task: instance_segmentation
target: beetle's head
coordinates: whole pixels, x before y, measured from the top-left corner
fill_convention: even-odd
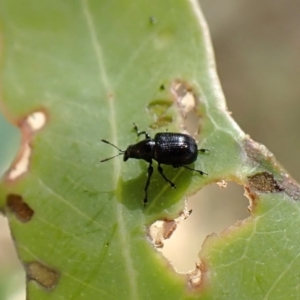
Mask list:
[[[150,162],[153,156],[152,149],[153,151],[154,142],[151,140],[144,139],[146,140],[144,140],[138,142],[138,143],[130,145],[127,148],[124,152],[124,155],[123,160],[126,161],[130,158],[137,159],[143,159]]]
[[[127,161],[131,156],[132,158],[131,150],[132,146],[130,146],[132,145],[128,146],[126,150],[124,152],[123,161]]]
[[[130,144],[124,152],[124,155],[123,160],[126,161],[130,158],[133,158],[138,159],[142,158],[141,154],[141,150],[140,146],[139,146],[141,142],[139,142],[139,143],[131,145]]]

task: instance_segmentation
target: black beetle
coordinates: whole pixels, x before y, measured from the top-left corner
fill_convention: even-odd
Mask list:
[[[104,162],[120,155],[124,155],[123,160],[126,161],[130,158],[143,159],[149,163],[148,170],[148,176],[144,190],[145,192],[144,205],[146,205],[148,201],[147,191],[153,171],[152,158],[158,162],[158,171],[166,181],[170,184],[172,188],[176,188],[176,185],[164,175],[161,164],[171,165],[175,168],[183,167],[190,170],[195,171],[202,175],[207,175],[205,172],[191,168],[185,165],[195,162],[199,152],[208,152],[208,149],[198,149],[195,140],[190,136],[186,134],[166,132],[162,133],[157,133],[153,140],[147,132],[143,131],[139,131],[137,125],[134,123],[134,129],[138,136],[145,134],[145,139],[133,145],[129,145],[125,151],[121,149],[109,142],[103,139],[101,141],[114,147],[120,151],[120,153],[112,157],[100,161]]]

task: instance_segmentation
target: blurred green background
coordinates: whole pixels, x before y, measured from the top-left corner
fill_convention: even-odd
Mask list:
[[[297,181],[300,181],[300,162],[299,155],[300,141],[299,137],[300,117],[300,86],[298,82],[300,77],[300,2],[295,0],[260,1],[238,0],[201,0],[200,2],[209,26],[214,47],[219,77],[227,100],[228,110],[232,112],[233,117],[245,132],[249,134],[253,139],[264,144],[275,155],[277,159]],[[192,268],[197,258],[197,254],[206,235],[214,232],[218,233],[227,227],[234,224],[236,220],[245,218],[249,215],[247,211],[248,201],[243,195],[243,189],[232,182],[227,189],[221,189],[216,185],[206,187],[189,201],[189,208],[193,208],[193,213],[174,233],[171,240],[167,241],[163,251],[180,271],[186,271]],[[15,299],[25,299],[24,294],[18,292],[23,288],[16,289],[16,282],[22,282],[24,276],[21,266],[16,257],[5,219],[0,216],[0,299],[11,299],[6,294],[6,289],[14,295]],[[0,173],[2,174],[16,154],[20,139],[18,131],[10,125],[0,115]]]

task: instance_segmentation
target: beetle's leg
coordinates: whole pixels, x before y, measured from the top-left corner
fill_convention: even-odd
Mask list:
[[[147,174],[148,172],[148,176],[144,190],[145,192],[145,197],[143,203],[145,207],[148,202],[148,197],[147,193],[148,187],[149,186],[151,177],[153,173],[153,170],[152,161],[151,161],[148,167]]]
[[[208,174],[200,170],[194,169],[184,165],[183,165],[179,167],[183,167],[192,171],[194,171],[200,173],[202,175],[208,175]]]
[[[198,149],[198,152],[204,153],[208,153],[211,151],[208,149]]]
[[[143,135],[141,134],[144,134],[146,139],[150,139],[151,138],[149,134],[145,131],[139,131],[137,125],[134,123],[133,122],[134,128],[135,132],[136,130],[137,136]]]
[[[171,181],[167,178],[166,177],[163,172],[163,170],[160,164],[158,164],[158,170],[159,172],[165,180],[166,182],[167,180],[168,184],[169,182],[172,188],[176,188],[176,185]]]

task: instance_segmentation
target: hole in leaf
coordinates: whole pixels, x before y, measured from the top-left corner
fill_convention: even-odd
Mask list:
[[[183,126],[186,130],[191,135],[196,139],[200,129],[200,117],[199,110],[200,98],[192,86],[182,80],[175,80],[172,84],[170,89],[173,96],[176,104],[179,109],[182,118]]]
[[[152,242],[156,248],[161,248],[164,246],[164,242],[165,240],[170,238],[173,233],[176,229],[178,224],[183,220],[187,218],[191,214],[192,210],[188,211],[187,210],[186,208],[180,215],[179,217],[173,220],[159,220],[153,223],[149,228],[148,234]]]
[[[38,111],[36,112],[34,112],[27,117],[26,121],[30,127],[32,131],[36,131],[39,130],[45,125],[46,121],[46,116],[44,112]]]
[[[32,262],[27,264],[25,268],[26,270],[28,280],[33,280],[45,288],[49,289],[53,289],[57,284],[59,276],[57,272],[57,271],[54,270],[46,266],[39,262]]]
[[[27,203],[23,201],[23,197],[19,195],[15,194],[9,194],[7,197],[7,206],[10,210],[11,212],[15,214],[18,219],[23,222],[27,222],[31,220],[31,219],[34,214],[34,212]]]
[[[22,136],[22,140],[21,144],[20,149],[15,160],[7,173],[7,180],[15,180],[28,171],[29,167],[29,163],[32,150],[31,144],[30,144],[33,136],[38,130],[42,129],[45,125],[47,120],[47,114],[43,111],[37,111],[33,112],[20,120],[18,123],[18,125],[21,131]]]
[[[193,90],[189,85],[182,81],[178,80],[174,82],[173,83],[171,87],[171,91],[174,97],[184,116],[191,111],[194,110],[197,104],[197,98]]]
[[[246,197],[242,196],[244,192],[243,187],[231,182],[226,188],[221,188],[216,184],[206,187],[188,200],[188,208],[193,210],[192,214],[185,220],[180,223],[170,239],[164,241],[164,246],[162,249],[163,254],[172,264],[178,272],[188,272],[195,269],[195,263],[199,263],[198,254],[206,237],[213,233],[219,234],[224,230],[235,224],[239,220],[243,220],[249,216],[248,207],[249,203]]]
[[[14,180],[16,179],[27,171],[29,166],[29,162],[31,151],[31,149],[29,143],[26,142],[21,145],[21,149],[17,158],[17,160],[12,167],[9,172],[7,177],[8,177],[9,180]]]

